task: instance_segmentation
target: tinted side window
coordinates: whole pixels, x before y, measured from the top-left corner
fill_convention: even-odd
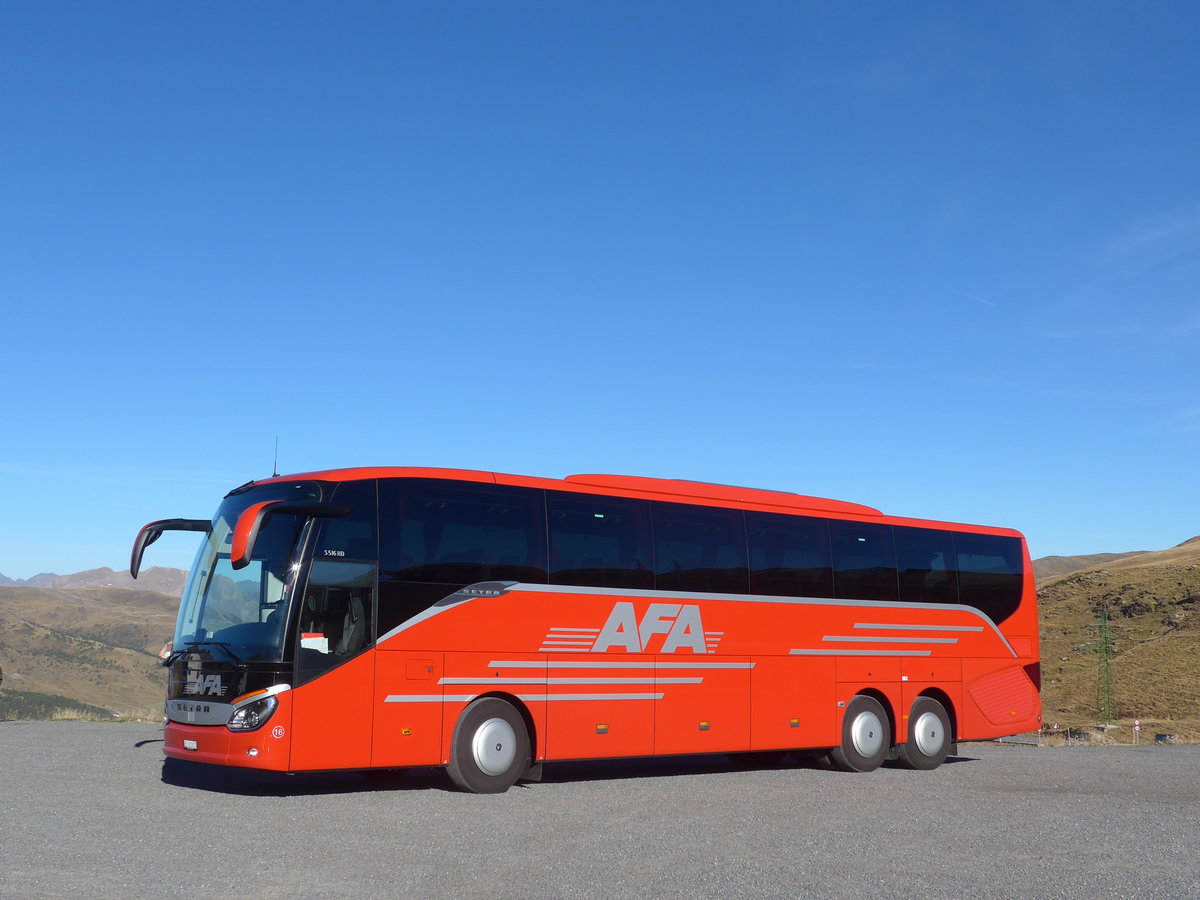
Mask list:
[[[833,581],[828,523],[823,519],[769,513],[747,512],[746,519],[750,559],[750,594],[827,598],[833,596]]]
[[[650,546],[650,505],[648,501],[605,497],[551,491],[546,493],[550,556],[549,583],[624,588],[654,588],[654,576]]]
[[[1020,603],[1023,579],[1021,541],[1016,538],[974,534],[956,533],[954,537],[958,565],[961,603],[978,608],[998,624],[1015,612]]]
[[[377,561],[376,481],[370,480],[344,483],[337,485],[329,502],[335,505],[350,507],[350,512],[342,517],[318,519],[318,536],[313,553],[314,560],[331,559]]]
[[[381,550],[381,562],[390,580],[463,584],[489,580],[505,580],[546,583],[544,505],[542,491],[498,485],[429,480],[403,481],[398,510],[387,503],[382,509],[388,532],[387,543]]]
[[[832,520],[830,526],[834,568],[835,596],[839,598],[869,600],[895,601],[898,595],[895,553],[891,526],[871,523],[862,523]]]
[[[743,515],[740,511],[655,502],[653,506],[656,571],[656,588],[663,590],[700,591],[720,593],[748,593],[746,544]]]
[[[957,571],[952,533],[944,531],[897,526],[893,528],[896,546],[900,599],[907,602],[940,603],[958,603]]]

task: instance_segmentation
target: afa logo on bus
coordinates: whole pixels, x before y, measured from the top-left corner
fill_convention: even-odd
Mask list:
[[[605,652],[611,649],[621,649],[633,653],[655,652],[664,654],[690,650],[696,653],[709,653],[709,648],[698,605],[689,605],[665,603],[651,603],[639,620],[632,602],[617,602],[592,647],[592,652]],[[656,646],[658,636],[662,636],[661,646]]]
[[[223,692],[223,684],[220,674],[209,674],[195,680],[190,680],[185,683],[183,693],[196,695],[207,694],[220,696]]]

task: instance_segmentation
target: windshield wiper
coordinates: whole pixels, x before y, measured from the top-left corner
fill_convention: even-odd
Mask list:
[[[168,666],[185,654],[203,645],[214,645],[222,648],[235,664],[243,666],[247,663],[235,653],[227,642],[214,640],[188,641],[182,649],[174,650],[163,662],[163,667]]]

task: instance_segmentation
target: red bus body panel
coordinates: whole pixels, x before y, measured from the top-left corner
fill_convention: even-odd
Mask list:
[[[985,617],[971,608],[882,602],[812,600],[642,592],[644,599],[630,599],[634,593],[519,584],[499,597],[471,597],[383,639],[376,650],[388,683],[377,685],[377,755],[405,744],[420,745],[421,752],[408,758],[378,755],[375,764],[444,764],[455,722],[469,701],[485,694],[504,696],[529,709],[538,737],[534,754],[543,760],[835,746],[840,739],[841,710],[851,697],[864,690],[883,694],[901,735],[914,698],[934,688],[950,698],[960,740],[996,737],[1040,728],[1038,692],[1023,668],[1035,660],[1017,656],[1006,637]],[[549,645],[556,634],[599,634],[617,604],[631,604],[635,621],[643,622],[650,606],[694,607],[707,634],[720,634],[713,650],[660,652],[668,634],[654,633],[645,646],[567,651]],[[406,675],[411,663],[442,655],[424,648],[461,647],[445,654],[445,676],[416,681]],[[441,715],[440,758],[426,736]],[[415,734],[396,739],[407,728]]]

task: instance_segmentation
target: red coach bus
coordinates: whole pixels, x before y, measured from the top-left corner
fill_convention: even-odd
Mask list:
[[[270,478],[229,492],[212,521],[173,519],[149,524],[138,535],[130,565],[135,578],[145,547],[167,529],[206,533],[181,602],[169,667],[165,753],[172,758],[288,772],[442,765],[462,790],[498,793],[522,778],[537,779],[544,761],[678,754],[816,751],[845,771],[871,771],[890,757],[911,768],[934,769],[965,739],[995,738],[1040,728],[1038,629],[1034,576],[1023,537],[1013,530],[895,518],[863,505],[778,492],[644,477],[579,475],[557,480],[448,469],[358,468]]]

